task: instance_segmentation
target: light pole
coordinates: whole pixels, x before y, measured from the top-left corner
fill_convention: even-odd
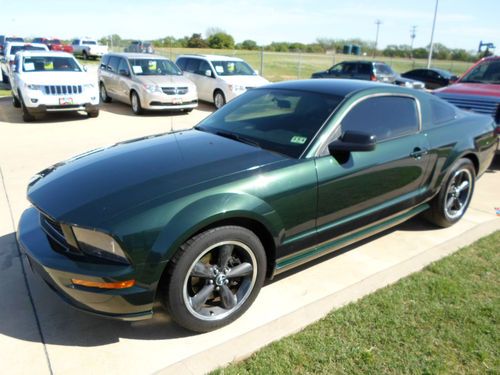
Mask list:
[[[433,40],[435,27],[437,14],[438,4],[439,0],[436,0],[434,14],[433,24],[431,33],[430,46],[428,58],[427,68],[429,69],[431,65],[432,56],[433,50]]]
[[[416,30],[417,26],[415,25],[413,25],[410,31],[411,42],[410,51],[410,57],[413,61],[413,52],[414,40],[416,36]]]
[[[376,52],[378,43],[379,29],[379,28],[382,23],[382,21],[378,19],[375,22],[375,23],[377,26],[376,31],[376,35],[375,44],[373,52],[373,57],[375,57]]]

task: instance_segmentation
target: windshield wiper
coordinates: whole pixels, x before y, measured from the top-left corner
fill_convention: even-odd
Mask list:
[[[261,148],[260,144],[257,142],[253,140],[230,132],[222,131],[221,132],[220,130],[215,132],[215,134],[226,138],[234,140],[250,145]]]

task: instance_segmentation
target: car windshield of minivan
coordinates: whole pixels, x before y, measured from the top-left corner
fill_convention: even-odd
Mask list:
[[[231,101],[199,124],[195,129],[208,132],[295,158],[299,157],[309,145],[322,126],[341,101],[342,97],[302,91],[274,89],[262,89],[249,90],[246,94]]]
[[[247,75],[256,75],[256,72],[246,63],[242,61],[211,61],[216,71],[219,76],[226,76]]]
[[[23,61],[23,71],[26,72],[80,72],[81,69],[73,58],[69,57],[41,56],[34,56],[30,57],[25,57]]]
[[[495,61],[486,61],[472,69],[468,74],[464,75],[460,82],[465,83],[473,83],[496,84],[500,84],[500,59]]]
[[[181,71],[174,63],[169,60],[163,59],[129,59],[129,62],[132,68],[133,73],[138,76],[165,75],[182,75]]]
[[[12,46],[10,50],[10,54],[13,55],[16,53],[20,51],[46,51],[46,48],[37,46],[27,45],[22,45],[20,46]]]

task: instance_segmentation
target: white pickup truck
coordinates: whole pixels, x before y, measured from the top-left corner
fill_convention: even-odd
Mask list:
[[[76,56],[81,56],[85,60],[92,58],[97,59],[95,58],[101,57],[108,52],[108,46],[100,45],[96,40],[88,38],[80,38],[72,40],[73,54]]]

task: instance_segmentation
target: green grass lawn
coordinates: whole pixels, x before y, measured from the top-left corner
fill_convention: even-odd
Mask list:
[[[0,97],[6,96],[10,96],[11,95],[11,91],[10,90],[0,89]]]
[[[300,332],[269,345],[242,362],[213,372],[217,374],[455,374],[500,374],[500,230],[449,257],[430,265],[422,271],[331,313],[323,319]]]

